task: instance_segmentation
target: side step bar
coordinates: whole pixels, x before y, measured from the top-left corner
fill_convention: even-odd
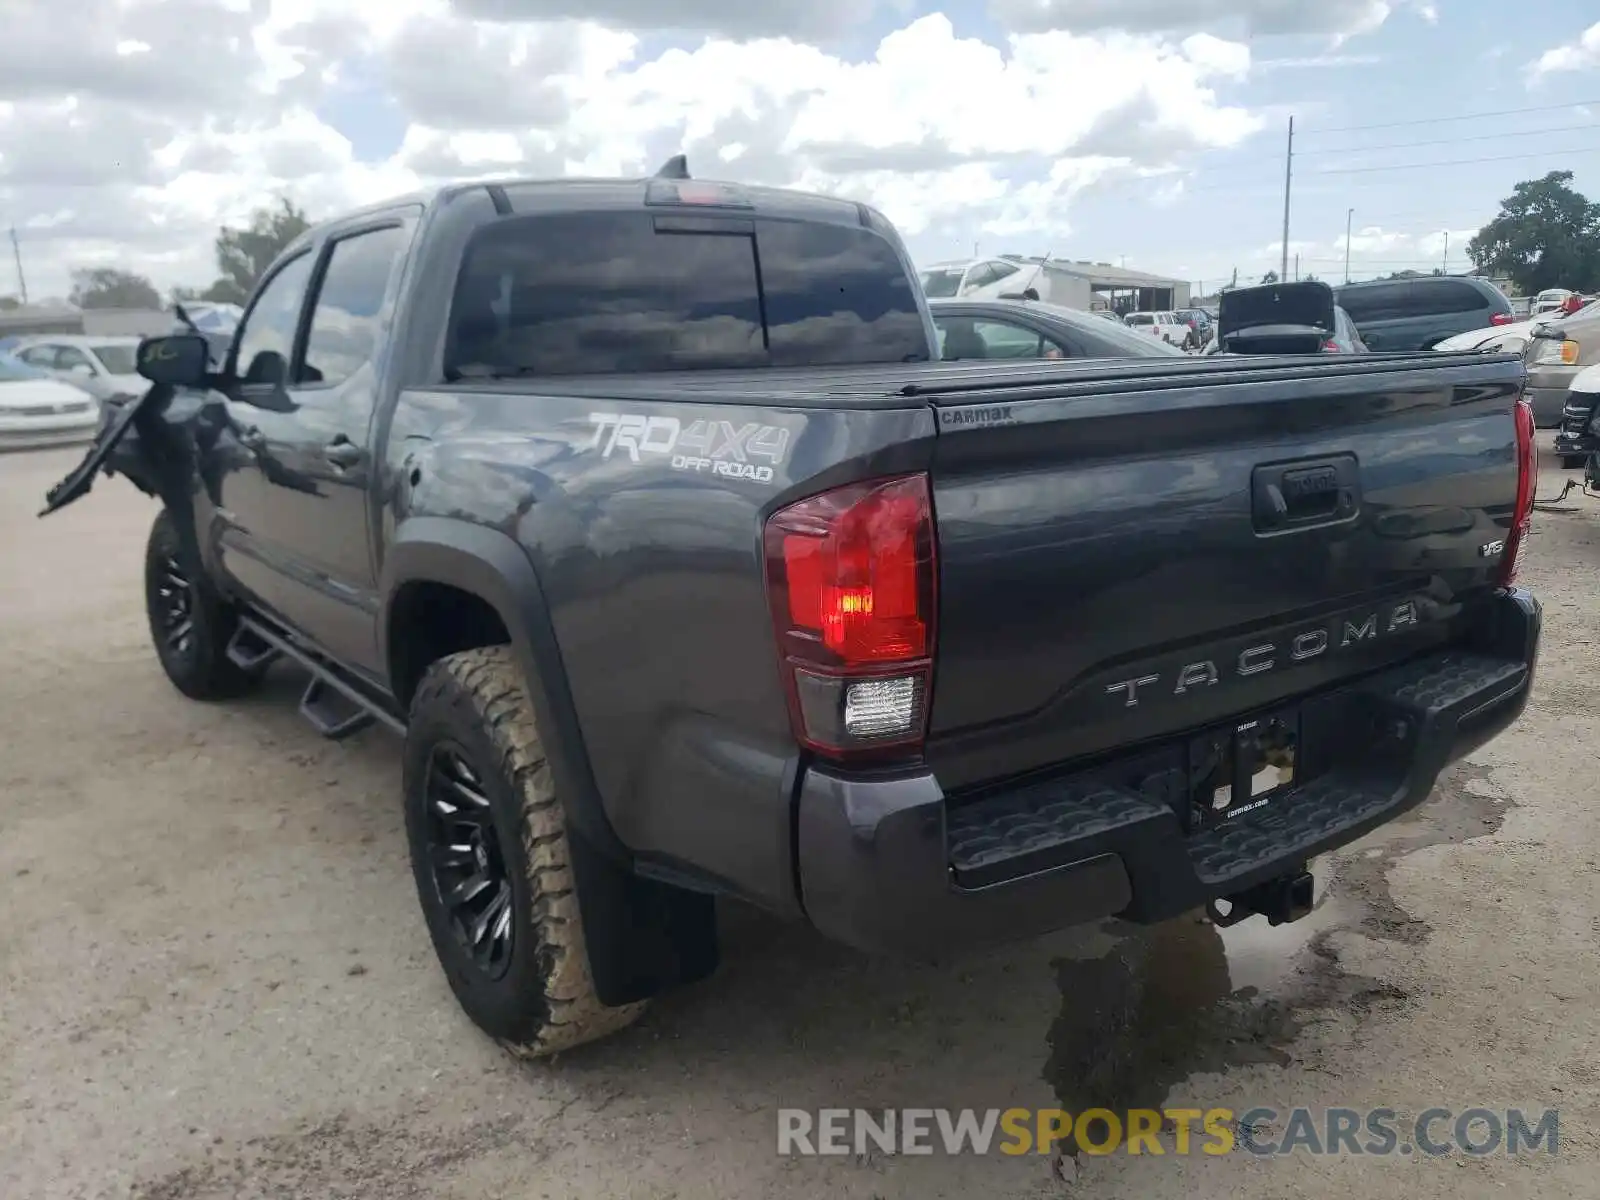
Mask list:
[[[403,736],[406,724],[375,700],[344,679],[317,656],[292,642],[254,617],[244,616],[227,650],[230,660],[247,669],[264,665],[279,656],[289,658],[312,674],[300,705],[300,712],[321,735],[334,740],[344,739],[376,722]]]

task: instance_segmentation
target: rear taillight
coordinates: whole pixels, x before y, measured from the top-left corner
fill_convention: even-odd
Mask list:
[[[1340,348],[1338,342],[1329,338],[1322,345],[1321,350],[1325,353],[1340,353]]]
[[[1494,313],[1490,319],[1491,326],[1499,326],[1509,324],[1514,322],[1514,318],[1511,314],[1505,313]]]
[[[833,758],[915,754],[925,739],[932,679],[936,602],[936,559],[933,510],[927,475],[918,474],[845,486],[801,501],[774,513],[766,522],[763,539],[769,598],[794,734],[801,745]]]
[[[1513,409],[1516,438],[1516,453],[1518,472],[1515,505],[1501,561],[1499,585],[1509,587],[1516,582],[1520,569],[1521,561],[1531,530],[1531,520],[1538,473],[1533,410],[1529,399],[1519,397]]]

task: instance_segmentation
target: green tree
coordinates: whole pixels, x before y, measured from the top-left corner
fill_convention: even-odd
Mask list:
[[[1527,296],[1556,286],[1588,291],[1600,286],[1600,207],[1572,188],[1573,171],[1551,171],[1540,179],[1517,183],[1511,196],[1502,201],[1499,213],[1468,243],[1467,254],[1479,272],[1510,278],[1517,289]]]
[[[1262,278],[1261,282],[1263,285],[1276,283],[1279,282],[1279,274],[1275,271],[1269,270]]]
[[[283,249],[310,227],[306,214],[286,198],[280,198],[278,205],[255,210],[248,226],[243,228],[221,227],[215,242],[215,248],[219,277],[199,298],[209,301],[242,304],[247,300],[257,280]]]
[[[127,308],[134,309],[158,309],[162,306],[160,294],[151,282],[142,276],[116,268],[105,267],[73,271],[72,276],[72,289],[69,297],[71,304],[83,309]]]
[[[20,301],[14,295],[0,295],[0,311],[10,311],[15,310],[21,307]]]

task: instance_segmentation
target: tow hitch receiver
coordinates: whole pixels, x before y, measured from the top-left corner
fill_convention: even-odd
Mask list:
[[[1218,928],[1231,926],[1253,915],[1263,915],[1274,926],[1297,921],[1310,913],[1313,907],[1314,879],[1309,872],[1301,871],[1273,879],[1235,895],[1208,902],[1206,909],[1208,917]]]

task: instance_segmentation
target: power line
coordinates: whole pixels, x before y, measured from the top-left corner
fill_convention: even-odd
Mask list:
[[[1507,109],[1403,121],[1307,130],[1313,135],[1327,133],[1364,131],[1378,129],[1396,128],[1480,119],[1492,117],[1554,111],[1589,106],[1600,106],[1600,100],[1577,100],[1558,104]]]
[[[1555,155],[1584,154],[1600,152],[1600,146],[1584,147],[1534,152],[1512,155],[1484,157],[1465,159],[1351,168],[1336,168],[1305,172],[1311,175],[1332,175],[1372,173],[1392,171],[1426,169],[1431,168],[1524,160],[1531,158],[1543,158]]]
[[[1456,160],[1438,160],[1425,162],[1350,168],[1328,168],[1296,173],[1301,177],[1380,173],[1515,161],[1565,155],[1600,153],[1600,145],[1587,147],[1556,149],[1501,156],[1486,156]],[[1185,188],[1187,192],[1218,190],[1237,191],[1243,187],[1271,185],[1272,180],[1262,177],[1250,177],[1226,182]]]
[[[1440,145],[1453,145],[1465,142],[1478,142],[1570,132],[1595,132],[1598,124],[1591,122],[1585,124],[1537,129],[1399,143],[1385,143],[1368,146],[1356,146],[1327,150],[1320,149],[1298,152],[1298,156],[1313,155],[1361,154],[1396,149],[1409,149]]]

